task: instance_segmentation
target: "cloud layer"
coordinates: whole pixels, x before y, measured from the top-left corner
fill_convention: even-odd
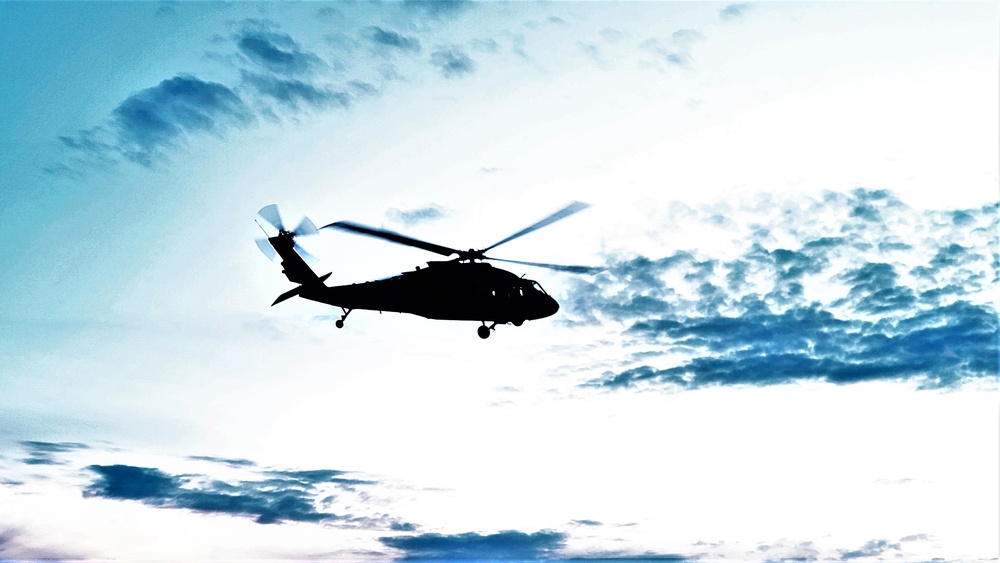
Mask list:
[[[926,387],[952,387],[970,379],[996,376],[998,320],[987,290],[996,285],[996,206],[943,212],[917,212],[886,192],[860,189],[848,194],[828,194],[823,200],[767,201],[752,209],[672,207],[670,224],[696,224],[714,239],[729,235],[741,249],[737,255],[723,260],[695,247],[677,250],[660,257],[611,255],[608,270],[591,282],[578,280],[569,297],[569,311],[580,322],[618,321],[627,324],[623,336],[630,343],[646,347],[641,359],[589,381],[588,386],[615,388],[656,385],[690,389],[710,385],[771,385],[815,378],[838,384],[875,380],[914,380]]]
[[[86,169],[112,166],[123,160],[151,168],[169,162],[169,155],[203,133],[220,137],[264,119],[272,121],[293,118],[304,112],[347,109],[358,100],[380,93],[382,83],[403,78],[395,66],[403,57],[418,68],[435,69],[447,79],[461,78],[474,72],[478,66],[460,45],[439,47],[428,57],[420,57],[422,49],[419,37],[398,32],[381,23],[376,26],[357,23],[334,35],[340,38],[311,49],[270,20],[248,19],[234,24],[238,30],[222,41],[222,53],[209,53],[206,57],[227,67],[219,75],[230,76],[235,69],[239,81],[211,80],[188,73],[180,73],[157,84],[134,92],[112,110],[106,123],[59,138],[68,155],[65,161],[44,167],[51,174],[79,177]],[[377,22],[393,21],[428,32],[464,12],[469,7],[463,2],[411,2],[373,8],[378,14],[368,14],[368,8],[358,10],[362,21],[367,15]],[[371,49],[386,61],[378,74],[354,61],[367,59],[365,49]],[[321,9],[316,16],[322,21],[336,17],[337,11]]]

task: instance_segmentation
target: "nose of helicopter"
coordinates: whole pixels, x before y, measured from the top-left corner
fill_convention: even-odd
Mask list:
[[[549,295],[545,295],[543,302],[543,317],[553,316],[559,309],[559,305],[557,301]]]

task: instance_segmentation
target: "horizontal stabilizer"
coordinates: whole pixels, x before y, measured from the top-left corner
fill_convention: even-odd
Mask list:
[[[299,286],[295,288],[280,295],[272,304],[272,306],[276,305],[299,294],[303,286]]]
[[[298,295],[305,286],[301,285],[280,295],[272,304],[273,306]],[[333,273],[331,272],[319,277],[316,283],[317,285],[321,285]]]

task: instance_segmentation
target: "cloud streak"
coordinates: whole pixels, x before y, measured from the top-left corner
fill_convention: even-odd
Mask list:
[[[565,543],[567,537],[564,533],[548,530],[544,530],[529,534],[518,531],[509,530],[491,534],[467,533],[447,535],[433,533],[411,536],[384,537],[379,540],[385,546],[401,550],[405,553],[404,559],[422,559],[479,560],[486,559],[503,560],[512,559],[533,560],[553,557]]]
[[[260,524],[275,524],[285,522],[335,522],[347,526],[393,530],[414,528],[410,524],[390,518],[372,518],[332,513],[327,507],[338,491],[355,491],[357,487],[377,485],[377,481],[355,478],[340,470],[266,471],[262,473],[263,479],[242,481],[231,483],[196,474],[173,475],[156,468],[118,465],[91,465],[86,468],[97,476],[84,492],[84,496],[118,500],[128,500],[159,508],[183,509],[205,514],[220,514],[249,518]],[[247,460],[233,460],[199,455],[193,459],[223,463],[232,467],[248,467],[254,465]]]

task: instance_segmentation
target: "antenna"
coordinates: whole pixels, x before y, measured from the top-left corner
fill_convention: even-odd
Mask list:
[[[255,222],[262,231],[264,233],[265,237],[269,237],[268,233],[263,228],[255,218],[254,220]]]

